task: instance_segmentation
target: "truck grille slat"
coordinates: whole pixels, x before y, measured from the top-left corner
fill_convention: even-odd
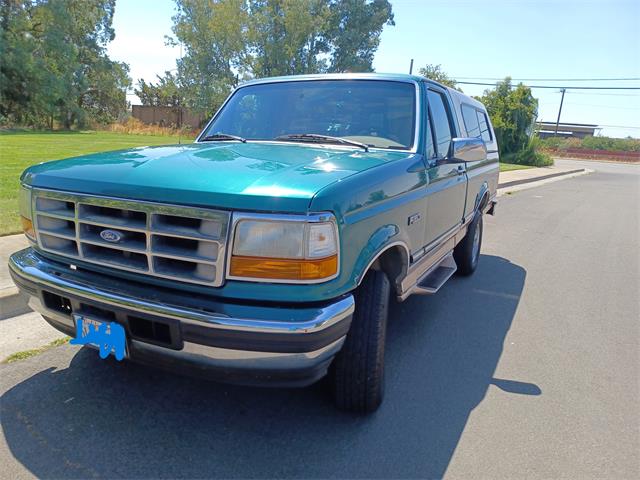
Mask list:
[[[45,212],[53,216],[60,216],[70,218],[75,218],[75,204],[72,202],[43,197],[40,197],[35,200],[36,209],[41,212]]]
[[[216,240],[220,238],[221,230],[220,232],[221,225],[217,222],[211,220],[182,217],[183,218],[166,215],[153,215],[151,224],[153,229],[158,232],[170,236],[195,239]]]
[[[67,257],[120,269],[169,279],[218,287],[223,283],[224,261],[230,213],[222,211],[134,201],[42,190],[33,190],[33,203],[36,233],[39,247],[43,250]]]

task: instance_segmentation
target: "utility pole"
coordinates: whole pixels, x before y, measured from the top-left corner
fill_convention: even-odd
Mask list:
[[[563,88],[561,90],[562,94],[561,101],[558,114],[555,130],[555,132],[554,136],[557,136],[558,132],[559,125],[560,119],[563,103],[564,98],[566,90],[567,89]]]
[[[410,63],[410,67],[409,74],[411,75],[412,73],[414,61],[414,59],[411,59]]]

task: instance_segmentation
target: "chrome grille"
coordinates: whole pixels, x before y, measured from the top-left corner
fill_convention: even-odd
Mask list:
[[[97,264],[159,277],[212,286],[219,286],[223,284],[225,250],[230,214],[226,212],[213,210],[107,198],[42,190],[34,190],[33,195],[34,222],[39,246],[44,251]]]

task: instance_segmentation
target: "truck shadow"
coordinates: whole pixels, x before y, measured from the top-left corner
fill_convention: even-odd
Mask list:
[[[68,369],[45,369],[9,389],[1,398],[3,434],[12,455],[34,475],[41,478],[115,477],[140,478],[196,477],[296,477],[439,478],[444,475],[472,410],[481,402],[491,383],[508,394],[540,395],[539,387],[511,379],[493,379],[506,335],[512,323],[525,282],[525,270],[500,257],[483,255],[478,271],[472,278],[455,278],[434,297],[415,297],[393,307],[388,332],[386,401],[377,413],[365,418],[335,411],[321,385],[295,390],[246,388],[211,383],[130,364],[101,361],[95,352],[68,346],[43,354],[72,359]]]

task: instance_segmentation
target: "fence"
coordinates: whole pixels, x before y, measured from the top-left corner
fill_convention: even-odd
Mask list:
[[[201,128],[207,119],[201,114],[193,112],[185,108],[162,107],[154,106],[132,105],[132,116],[137,119],[146,124],[150,124],[162,126],[186,127],[196,129]]]

